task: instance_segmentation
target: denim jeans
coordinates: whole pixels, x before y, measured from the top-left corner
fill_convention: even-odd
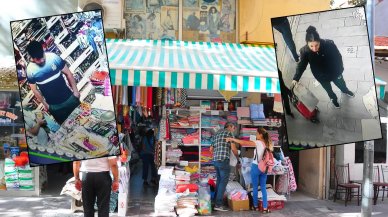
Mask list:
[[[152,181],[156,180],[157,174],[156,167],[154,161],[154,155],[152,154],[147,154],[145,153],[141,155],[141,156],[143,163],[143,172],[142,177],[144,181],[148,181],[148,175],[149,167],[151,167],[151,181]]]
[[[333,83],[344,93],[348,92],[349,90],[346,85],[346,83],[342,75],[341,75],[334,80],[333,79]],[[331,81],[326,81],[328,82],[321,82],[322,87],[326,90],[327,93],[331,100],[332,99],[337,100],[337,97],[333,90],[331,85]]]
[[[258,186],[260,182],[260,184],[262,195],[263,207],[265,210],[268,206],[268,201],[266,187],[267,178],[267,174],[263,173],[258,169],[258,165],[256,164],[252,164],[251,167],[251,176],[253,188],[253,203],[255,207],[258,207]]]
[[[217,176],[216,188],[215,205],[218,206],[222,206],[223,204],[223,196],[226,189],[227,184],[229,179],[230,172],[230,168],[229,159],[225,159],[227,160],[219,161],[213,161]]]
[[[298,53],[297,53],[295,44],[292,38],[292,34],[291,32],[290,25],[287,19],[285,19],[285,21],[278,25],[274,25],[273,27],[281,33],[286,44],[292,54],[294,59],[295,59],[298,57]]]

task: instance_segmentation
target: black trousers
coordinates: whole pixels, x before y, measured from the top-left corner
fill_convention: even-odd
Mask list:
[[[285,109],[287,115],[292,113],[291,110],[289,100],[291,96],[292,98],[292,92],[286,86],[282,77],[282,73],[279,69],[278,71],[279,75],[279,80],[281,92],[282,99],[283,101],[283,105]]]
[[[289,22],[285,17],[284,21],[277,25],[273,25],[273,27],[281,33],[285,42],[287,46],[291,52],[295,60],[298,56],[298,53],[297,53],[295,44],[292,38],[292,35]]]
[[[326,91],[330,99],[337,100],[337,97],[333,90],[331,85],[331,81],[327,81],[323,82],[320,82],[322,86]],[[341,75],[334,80],[332,82],[344,93],[348,92],[349,90],[347,87],[342,75]]]
[[[94,211],[94,206],[97,197],[98,217],[109,217],[109,209],[110,199],[112,180],[109,172],[91,172],[87,173],[83,172],[82,183],[82,195],[84,214],[85,217],[94,217],[95,209]]]
[[[149,167],[151,167],[151,181],[155,181],[155,180],[157,176],[157,172],[156,167],[154,161],[154,155],[152,154],[142,154],[143,166],[143,170],[142,177],[144,181],[148,181],[148,175]]]

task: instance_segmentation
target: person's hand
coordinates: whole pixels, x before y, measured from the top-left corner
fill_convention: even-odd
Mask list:
[[[298,81],[294,80],[291,82],[291,88],[292,88],[297,85]]]
[[[81,191],[82,187],[82,183],[80,179],[76,179],[75,182],[75,188],[79,191]]]
[[[37,123],[40,125],[38,126],[43,126],[47,124],[46,120],[42,119],[38,119],[40,120],[37,120]]]
[[[119,181],[118,180],[114,180],[112,183],[112,190],[113,192],[117,192],[119,189]]]
[[[78,98],[79,100],[80,96],[80,92],[78,90],[73,92],[74,96]]]
[[[226,142],[234,142],[234,138],[226,138]]]

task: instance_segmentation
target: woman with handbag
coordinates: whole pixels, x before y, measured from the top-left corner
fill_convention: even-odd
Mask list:
[[[344,67],[341,54],[334,42],[334,41],[326,39],[321,39],[315,27],[313,26],[309,26],[306,31],[306,45],[300,49],[300,61],[297,66],[295,75],[294,75],[291,87],[295,86],[299,81],[302,75],[306,69],[308,64],[310,64],[311,71],[315,79],[320,83],[327,93],[334,107],[339,109],[340,107],[337,96],[332,89],[331,82],[333,82],[342,92],[350,97],[355,97],[354,93],[347,88],[343,75]]]
[[[273,154],[272,156],[273,148],[273,144],[271,139],[267,131],[263,128],[258,128],[256,135],[256,141],[251,141],[241,140],[233,138],[227,138],[226,141],[240,144],[245,147],[249,146],[251,147],[255,147],[254,158],[251,168],[251,174],[253,189],[253,199],[254,209],[258,211],[258,184],[260,183],[262,193],[263,207],[263,213],[269,213],[270,211],[268,208],[268,201],[266,187],[267,177],[267,173],[272,170],[273,162]]]

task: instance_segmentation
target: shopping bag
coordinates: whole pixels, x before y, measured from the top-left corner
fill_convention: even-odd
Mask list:
[[[126,193],[119,193],[118,196],[118,216],[126,216],[126,212],[128,207],[128,194]]]
[[[313,94],[312,92],[303,85],[299,83],[293,88],[293,93],[298,97],[299,101],[300,101],[311,111],[313,111],[316,107],[319,101]]]

